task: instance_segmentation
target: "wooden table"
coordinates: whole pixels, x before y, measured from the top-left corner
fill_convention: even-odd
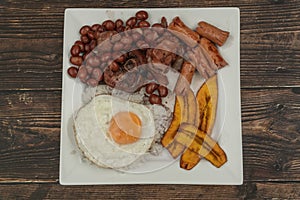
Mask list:
[[[0,4],[0,111],[0,199],[29,198],[33,199],[52,198],[123,198],[128,199],[153,198],[193,199],[197,198],[226,199],[232,198],[236,199],[287,198],[295,199],[300,198],[300,0],[246,0],[238,1],[232,0],[208,1],[179,0],[173,1],[158,0],[132,1],[69,1],[65,0],[45,1],[14,1],[2,0]],[[232,6],[239,7],[241,11],[241,77],[244,177],[244,184],[240,186],[148,185],[92,186],[62,186],[58,185],[59,166],[62,77],[62,54],[64,9],[71,7],[207,7],[219,7],[222,6]]]

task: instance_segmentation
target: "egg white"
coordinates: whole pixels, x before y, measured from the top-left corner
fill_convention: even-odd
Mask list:
[[[153,117],[151,111],[146,107],[144,105],[131,102],[109,95],[99,95],[94,97],[91,101],[80,109],[77,113],[74,119],[74,134],[79,148],[87,158],[98,166],[112,168],[121,168],[129,165],[132,163],[149,150],[153,141],[155,133],[155,126]],[[127,111],[135,113],[140,119],[142,123],[142,134],[140,139],[134,143],[122,145],[116,143],[108,136],[107,132],[110,121],[115,114],[123,111]]]

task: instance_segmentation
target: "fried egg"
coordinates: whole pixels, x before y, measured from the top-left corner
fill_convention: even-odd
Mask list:
[[[74,118],[74,132],[76,141],[80,150],[83,152],[84,156],[97,165],[102,167],[115,168],[115,169],[125,167],[131,164],[148,151],[154,139],[155,133],[155,126],[152,112],[144,105],[128,101],[109,95],[97,95],[89,103],[80,108]]]

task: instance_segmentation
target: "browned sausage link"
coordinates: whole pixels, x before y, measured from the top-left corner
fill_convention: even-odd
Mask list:
[[[199,35],[184,24],[179,17],[175,17],[171,23],[169,24],[168,29],[176,31],[173,33],[183,41],[183,42],[192,47],[196,46],[199,39],[200,38]]]
[[[195,71],[195,67],[190,63],[186,61],[183,64],[182,68],[181,69],[181,76],[183,77],[191,84],[192,79]]]
[[[203,37],[203,38],[200,39],[200,43],[202,46],[207,52],[219,69],[227,65],[228,64],[221,55],[218,50],[216,46],[209,40]]]
[[[196,29],[197,33],[202,36],[205,37],[215,43],[219,46],[222,46],[226,41],[229,35],[229,32],[225,31],[222,30],[206,22],[201,21],[198,23],[198,27]]]
[[[190,86],[195,71],[195,67],[190,63],[186,61],[185,60],[182,66],[181,71],[181,72],[176,84],[175,91],[176,95],[184,95]]]

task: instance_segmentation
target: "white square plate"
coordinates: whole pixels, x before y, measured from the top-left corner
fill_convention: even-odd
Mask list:
[[[216,168],[205,160],[201,161],[196,167],[189,171],[184,170],[180,168],[178,160],[167,167],[148,173],[123,173],[108,169],[99,168],[83,160],[76,149],[77,147],[70,137],[72,130],[70,121],[72,117],[74,107],[78,108],[82,105],[81,98],[81,93],[83,88],[76,89],[76,94],[73,93],[74,87],[74,80],[68,76],[67,70],[70,65],[69,60],[70,55],[69,51],[73,43],[79,39],[79,30],[82,25],[89,24],[100,23],[107,19],[115,20],[119,18],[125,20],[134,15],[139,9],[65,9],[64,34],[63,61],[62,111],[61,131],[60,170],[60,183],[64,185],[112,184],[207,184],[238,185],[243,183],[242,149],[241,118],[240,93],[240,17],[238,8],[179,8],[157,9],[142,9],[148,11],[150,17],[148,22],[153,23],[160,22],[160,17],[165,16],[169,23],[175,16],[179,16],[190,28],[195,28],[200,20],[208,22],[222,29],[230,32],[230,36],[224,46],[219,49],[222,55],[229,64],[218,72],[219,84],[219,101],[217,113],[217,117],[212,137],[214,137],[215,132],[221,131],[221,135],[218,141],[220,145],[226,153],[228,161],[220,168]],[[149,161],[146,166],[150,167],[159,161]]]

